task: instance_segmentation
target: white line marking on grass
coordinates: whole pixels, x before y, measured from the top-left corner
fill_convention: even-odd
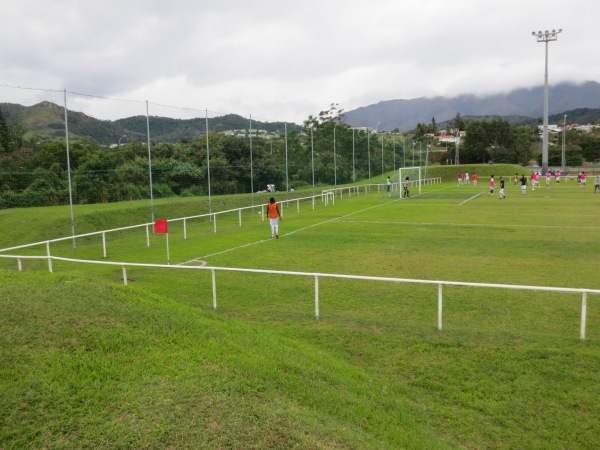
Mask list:
[[[461,206],[466,203],[482,195],[483,193],[484,192],[479,192],[481,193],[477,194],[474,196],[466,200],[459,204],[459,206]]]
[[[176,265],[189,265],[193,264],[195,266],[205,266],[207,265],[207,261],[201,260],[197,258],[181,263]]]

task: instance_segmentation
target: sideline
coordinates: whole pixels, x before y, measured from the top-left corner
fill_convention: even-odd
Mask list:
[[[527,228],[550,229],[559,229],[588,230],[600,230],[600,226],[580,226],[546,225],[507,224],[501,224],[497,225],[491,224],[458,223],[446,222],[420,222],[398,221],[371,221],[365,220],[363,221],[344,221],[348,223],[369,223],[387,225],[399,225],[422,226],[434,226],[469,227],[501,228],[513,227],[511,228]]]

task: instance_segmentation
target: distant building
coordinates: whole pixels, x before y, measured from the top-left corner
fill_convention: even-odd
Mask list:
[[[466,132],[464,131],[460,131],[458,136],[456,136],[452,134],[442,134],[438,136],[435,136],[434,139],[438,141],[440,143],[460,143],[461,139],[465,136]]]

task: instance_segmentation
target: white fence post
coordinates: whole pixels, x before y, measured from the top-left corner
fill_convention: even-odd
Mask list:
[[[149,249],[150,245],[150,239],[149,226],[147,223],[146,228],[146,238],[147,246]]]
[[[216,281],[215,270],[213,269],[211,270],[212,274],[212,284],[213,304],[213,308],[216,309],[217,309],[217,305],[216,288]]]
[[[102,234],[103,256],[105,258],[107,257],[106,244],[106,234],[104,231]]]
[[[580,340],[585,340],[586,322],[587,299],[587,294],[585,291],[582,295],[582,301],[581,322]]]
[[[126,267],[124,264],[122,267],[123,281],[125,286],[129,285],[128,284],[126,269]]]
[[[22,272],[22,263],[21,258],[19,258],[17,259],[18,265],[18,271],[21,272]]]
[[[319,281],[318,276],[315,276],[315,317],[317,321],[319,318]]]
[[[442,287],[442,283],[438,284],[438,330],[441,331],[442,329],[442,314],[443,306]]]
[[[52,262],[50,251],[50,241],[46,241],[46,246],[48,262],[48,268],[50,273],[54,272],[53,271]]]
[[[187,225],[185,217],[183,220],[184,239],[185,240],[187,240]]]
[[[214,233],[218,232],[217,231],[217,227],[216,222],[217,222],[216,218],[216,214],[214,214],[210,217],[213,217]]]
[[[242,224],[242,210],[240,209],[238,209],[238,215],[239,225],[241,228]]]

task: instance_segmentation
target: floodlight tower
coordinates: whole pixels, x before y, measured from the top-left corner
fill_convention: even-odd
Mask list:
[[[558,34],[562,32],[562,29],[557,30],[553,29],[552,31],[544,31],[532,32],[532,36],[536,36],[537,42],[545,42],[545,72],[544,95],[543,127],[542,165],[542,173],[547,173],[548,169],[548,42],[557,40]]]

